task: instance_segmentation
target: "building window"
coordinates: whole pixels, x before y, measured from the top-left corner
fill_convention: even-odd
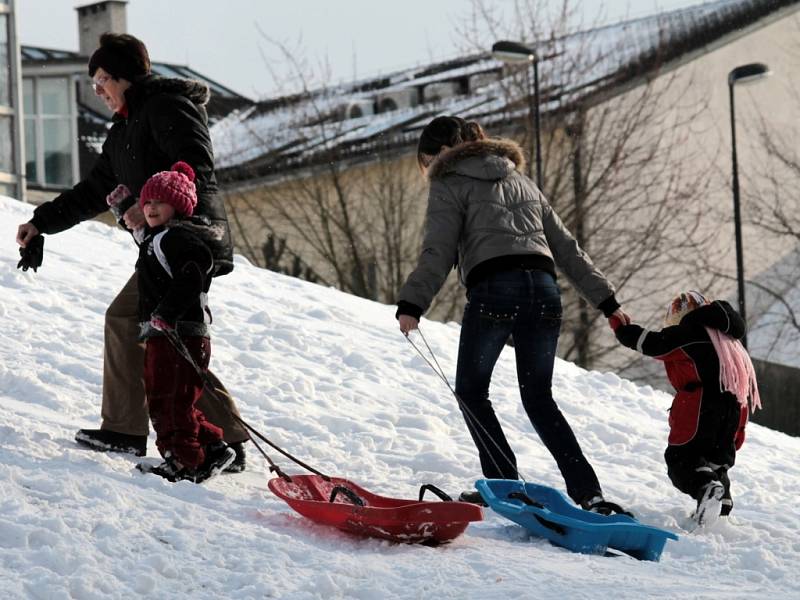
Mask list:
[[[20,141],[18,95],[19,89],[18,49],[16,45],[16,34],[13,15],[14,1],[0,0],[0,194],[21,198],[25,192],[21,182],[21,158],[18,154]]]
[[[9,29],[9,16],[6,14],[0,14],[0,105],[11,106],[11,87],[10,82],[11,74]]]
[[[13,173],[15,170],[15,164],[13,152],[13,122],[12,117],[0,115],[0,172]]]
[[[75,170],[76,142],[74,106],[75,105],[70,77],[39,77],[23,79],[23,98],[24,114],[26,178],[30,185],[63,188],[72,186],[76,178]]]

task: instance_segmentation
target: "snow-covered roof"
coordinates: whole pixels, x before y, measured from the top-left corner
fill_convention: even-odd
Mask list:
[[[228,181],[267,177],[297,166],[305,166],[328,160],[333,149],[338,157],[361,156],[383,149],[409,146],[425,123],[438,114],[456,113],[465,118],[479,118],[486,126],[527,115],[529,102],[523,86],[511,85],[511,79],[520,76],[517,69],[506,69],[487,52],[431,65],[395,72],[384,76],[316,89],[303,94],[263,100],[247,110],[235,112],[214,125],[212,132],[220,178]],[[717,0],[682,9],[584,31],[533,45],[540,58],[541,108],[543,113],[618,85],[693,52],[701,50],[788,11],[800,9],[800,0]],[[443,94],[441,85],[431,94],[429,84],[450,84]],[[385,98],[392,97],[394,105],[384,106]],[[579,72],[572,63],[580,56]]]
[[[209,78],[188,66],[161,62],[153,62],[151,66],[152,70],[155,74],[167,77],[177,77],[197,80],[209,86],[212,95],[212,99],[222,103],[233,104],[229,109],[238,108],[251,103],[252,101],[218,82]],[[20,52],[23,66],[37,65],[39,63],[77,63],[82,71],[89,58],[76,52],[25,45],[21,45]]]

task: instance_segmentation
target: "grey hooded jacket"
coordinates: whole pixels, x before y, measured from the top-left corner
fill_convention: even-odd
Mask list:
[[[423,248],[416,267],[400,291],[398,302],[412,304],[426,312],[454,264],[458,264],[462,283],[466,281],[471,270],[482,262],[498,257],[535,254],[552,259],[576,289],[595,307],[614,296],[614,287],[580,247],[533,182],[519,171],[524,168],[524,158],[518,145],[511,140],[493,139],[465,143],[444,152],[437,157],[429,169],[430,188],[425,224]]]

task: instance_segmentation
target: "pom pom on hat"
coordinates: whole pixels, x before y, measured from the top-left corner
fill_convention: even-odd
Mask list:
[[[197,203],[196,187],[194,183],[195,173],[192,167],[184,161],[178,161],[172,167],[170,171],[164,171],[154,174],[141,188],[139,201],[141,206],[153,199],[170,204],[174,207],[177,214],[191,216]]]
[[[172,165],[171,170],[177,172],[181,173],[187,177],[191,183],[195,181],[195,173],[193,168],[187,163],[183,161],[179,161]]]

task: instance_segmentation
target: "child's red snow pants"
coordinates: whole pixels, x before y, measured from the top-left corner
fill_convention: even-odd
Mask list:
[[[144,373],[145,387],[151,421],[157,435],[156,446],[163,457],[168,450],[185,466],[194,469],[204,461],[206,445],[222,439],[223,430],[205,419],[204,414],[194,406],[203,392],[203,383],[193,366],[179,354],[167,337],[149,337],[146,343]],[[197,364],[204,370],[208,367],[210,356],[210,340],[205,337],[183,337],[183,342]]]

